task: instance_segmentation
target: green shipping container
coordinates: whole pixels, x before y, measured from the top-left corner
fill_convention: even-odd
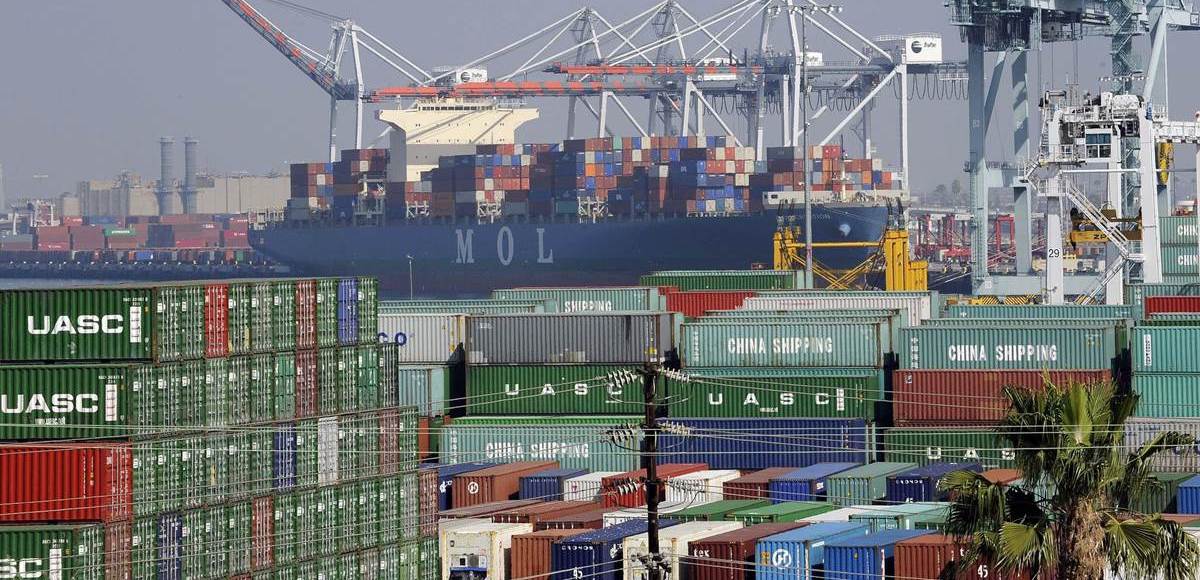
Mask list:
[[[104,527],[98,524],[81,524],[75,525],[19,526],[0,526],[0,578],[42,578],[50,580],[105,580],[105,562],[106,552],[116,553],[127,548],[123,546],[106,547]]]
[[[1132,374],[1132,389],[1140,398],[1134,414],[1140,417],[1168,418],[1200,415],[1200,391],[1197,387],[1200,377],[1191,373],[1151,373],[1140,372]]]
[[[399,578],[402,580],[416,580],[421,577],[420,564],[421,560],[420,555],[420,540],[410,540],[402,541],[399,546]]]
[[[1133,510],[1149,514],[1164,513],[1178,513],[1177,493],[1181,483],[1195,476],[1195,474],[1187,473],[1176,473],[1160,472],[1152,474],[1152,478],[1157,482],[1158,486],[1152,486],[1147,492],[1140,495],[1134,503]]]
[[[575,468],[593,471],[629,471],[637,468],[638,460],[636,450],[640,441],[625,441],[618,445],[607,438],[606,432],[614,428],[632,426],[640,423],[640,416],[557,416],[553,417],[473,417],[458,419],[443,429],[443,463],[457,463],[477,461],[503,462],[557,460],[562,468]]]
[[[1200,295],[1200,278],[1179,282],[1129,284],[1125,288],[1125,302],[1131,306],[1133,316],[1140,321],[1144,316],[1145,298],[1159,296],[1195,296]]]
[[[397,543],[401,537],[401,531],[397,524],[399,520],[399,509],[401,504],[400,495],[400,481],[394,477],[385,477],[378,480],[376,484],[378,525],[377,536],[378,544],[382,546]]]
[[[338,333],[337,310],[338,290],[339,278],[319,278],[317,282],[317,343],[320,348],[334,347],[338,345]]]
[[[274,419],[279,420],[289,420],[295,418],[296,414],[296,358],[294,352],[288,352],[266,356],[273,357],[273,367],[274,389],[273,393],[274,407]]]
[[[340,368],[341,362],[339,348],[322,348],[317,353],[317,367],[318,409],[321,414],[331,414],[340,412],[339,388],[343,380]],[[348,412],[352,409],[344,409]]]
[[[227,318],[228,327],[229,355],[244,355],[252,352],[251,333],[255,322],[251,306],[252,300],[252,286],[246,282],[237,282],[228,284],[228,306],[229,310]]]
[[[229,358],[212,358],[204,360],[204,385],[207,413],[207,419],[206,426],[210,428],[221,428],[229,425],[230,397],[229,366]]]
[[[300,539],[297,532],[298,527],[296,510],[298,506],[298,493],[277,493],[273,499],[274,518],[273,527],[274,556],[277,567],[296,561],[297,546]]]
[[[454,313],[460,314],[479,315],[553,312],[558,311],[556,302],[550,301],[513,301],[484,299],[482,300],[404,300],[380,302],[380,313],[415,314]]]
[[[831,504],[824,502],[802,501],[798,502],[783,502],[775,504],[738,510],[727,514],[725,520],[740,521],[749,526],[762,523],[792,522],[831,511],[836,508]]]
[[[958,304],[948,306],[946,318],[990,319],[1061,319],[1082,320],[1105,319],[1128,319],[1133,317],[1133,308],[1129,305],[1076,305],[1072,304],[1052,305],[1043,304],[1025,305],[968,305]]]
[[[850,522],[859,522],[868,524],[871,533],[896,529],[918,529],[921,523],[945,522],[949,512],[949,504],[938,502],[917,502],[911,503],[891,504],[870,508],[864,513],[849,515]]]
[[[420,576],[418,580],[437,580],[441,578],[438,539],[435,537],[426,537],[420,539],[419,555],[420,559]]]
[[[537,301],[554,301],[562,312],[631,311],[661,311],[665,309],[665,297],[660,294],[658,287],[632,287],[562,288],[520,288],[495,290],[492,294],[492,299],[530,302]]]
[[[157,516],[134,518],[130,541],[131,573],[132,580],[157,580],[157,566],[156,561],[158,556],[157,547],[159,520]]]
[[[1051,369],[1066,370],[1111,368],[1124,344],[1119,345],[1117,328],[1110,324],[1082,321],[1076,321],[1069,326],[1027,326],[1016,328],[996,328],[983,324],[967,327],[926,326],[901,329],[899,355],[901,369],[1029,369],[1034,370]]]
[[[836,506],[843,507],[855,505],[868,505],[886,496],[887,477],[910,470],[917,467],[917,463],[888,461],[867,464],[834,474],[827,479],[828,502]]]
[[[262,403],[256,403],[249,400],[254,394],[254,385],[251,379],[252,365],[250,356],[239,356],[228,359],[227,374],[227,417],[229,424],[238,425],[249,423],[254,415],[254,406]]]
[[[205,356],[205,340],[206,335],[204,322],[205,292],[204,286],[199,284],[165,285],[157,287],[153,290],[155,302],[155,312],[153,316],[153,348],[156,352],[155,360],[170,361],[200,359]]]
[[[1160,224],[1160,241],[1164,246],[1173,245],[1188,245],[1195,249],[1197,245],[1197,221],[1196,216],[1167,216],[1159,218]]]
[[[446,401],[450,398],[451,372],[447,366],[398,366],[395,370],[393,383],[388,384],[381,374],[381,389],[391,393],[391,399],[400,405],[417,407],[422,416],[438,416],[446,413]],[[461,408],[463,401],[455,401],[455,407]]]
[[[275,293],[274,289],[275,281],[253,281],[247,283],[250,287],[250,315],[251,319],[250,332],[250,342],[251,352],[257,353],[270,352],[276,350],[274,345],[275,329],[273,318],[274,309],[273,305]]]
[[[379,391],[380,371],[378,357],[378,350],[375,344],[353,347],[356,358],[355,366],[358,409],[366,410],[380,407]]]
[[[888,461],[900,461],[913,462],[923,465],[936,462],[953,463],[981,463],[985,469],[1013,467],[1014,454],[1012,447],[994,431],[986,428],[891,428],[884,433],[883,444],[885,455]]]
[[[701,290],[752,290],[797,289],[804,287],[803,272],[795,271],[749,270],[678,270],[674,271],[660,271],[640,277],[639,284],[643,286],[673,286],[682,291]]]
[[[1197,261],[1197,248],[1196,243],[1190,245],[1182,246],[1171,246],[1165,245],[1161,246],[1162,260],[1162,274],[1168,276],[1172,275],[1185,276],[1193,276],[1200,275],[1200,266]]]
[[[417,538],[418,530],[419,495],[417,474],[410,471],[397,476],[399,491],[398,523],[401,539],[406,541]]]
[[[150,360],[155,358],[155,305],[151,288],[79,288],[66,289],[9,290],[0,293],[0,360],[16,362],[75,360]]]
[[[270,422],[276,415],[275,405],[276,399],[274,371],[276,362],[274,354],[259,354],[250,356],[246,362],[248,373],[250,399],[244,402],[250,407],[250,423]]]
[[[749,325],[738,322],[720,323],[686,323],[682,324],[680,351],[684,367],[733,366],[783,367],[790,366],[817,367],[883,367],[885,354],[891,351],[889,329],[884,323],[822,323],[805,321]]]
[[[640,378],[626,384],[618,384],[611,379],[616,374],[633,374],[637,367],[593,365],[517,365],[513,366],[468,366],[466,374],[466,413],[471,416],[495,415],[630,414],[641,412],[644,404]]]
[[[358,297],[358,334],[361,345],[372,345],[378,342],[379,316],[379,286],[378,279],[373,277],[361,277],[357,279]]]
[[[877,404],[884,402],[885,374],[881,369],[861,368],[811,368],[727,367],[723,368],[684,368],[689,381],[667,380],[667,392],[674,402],[671,406],[672,415],[683,417],[712,417],[735,418],[768,417],[845,417],[875,419]]]
[[[1177,326],[1138,326],[1133,329],[1133,337],[1131,341],[1131,360],[1134,373],[1200,373],[1200,357],[1195,356],[1196,346],[1200,340],[1200,326],[1189,327]]]
[[[723,500],[691,506],[681,510],[672,512],[669,518],[680,522],[701,521],[726,521],[729,514],[743,510],[766,507],[771,503],[767,500],[752,500]]]
[[[359,360],[357,347],[350,346],[337,348],[337,374],[336,378],[337,386],[338,412],[344,413],[360,410],[359,402],[358,367]]]
[[[164,423],[157,406],[158,390],[150,386],[156,383],[151,375],[153,368],[148,365],[56,365],[52,366],[14,366],[0,367],[0,410],[5,418],[0,429],[0,440],[25,439],[60,439],[113,437],[142,434]]]

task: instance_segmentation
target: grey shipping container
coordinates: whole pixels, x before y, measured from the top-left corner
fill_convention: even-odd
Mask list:
[[[380,313],[379,318],[379,338],[381,342],[393,342],[397,344],[397,361],[401,364],[450,364],[460,361],[466,316],[456,314],[398,314]]]
[[[442,438],[442,463],[537,461],[558,460],[561,468],[576,468],[594,471],[629,471],[637,468],[638,458],[636,451],[639,443],[636,437],[616,444],[605,434],[616,428],[625,428],[631,435],[634,430],[630,427],[640,422],[637,417],[561,417],[508,417],[459,419],[444,428]]]
[[[553,300],[559,305],[560,311],[565,313],[580,312],[647,311],[660,311],[665,309],[665,300],[656,286],[637,286],[635,287],[557,288],[523,288],[501,289],[493,291],[492,297],[496,299],[519,301],[544,300]]]
[[[467,322],[466,359],[469,364],[605,363],[641,363],[660,359],[675,347],[676,316],[668,313],[614,312],[610,313],[543,314],[500,315],[471,317]]]
[[[1196,438],[1200,438],[1200,418],[1133,418],[1126,422],[1125,442],[1128,452],[1133,452],[1150,442],[1160,433],[1172,431]],[[1149,460],[1149,468],[1154,471],[1181,473],[1200,473],[1200,446],[1192,444],[1159,452]]]

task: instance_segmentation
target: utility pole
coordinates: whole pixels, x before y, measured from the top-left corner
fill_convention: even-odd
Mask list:
[[[662,482],[657,477],[657,453],[658,417],[657,386],[659,374],[659,369],[656,363],[647,363],[642,370],[644,402],[643,436],[641,459],[643,467],[646,471],[645,494],[647,509],[648,558],[645,563],[648,571],[648,580],[663,580],[663,565],[659,540],[659,499]]]

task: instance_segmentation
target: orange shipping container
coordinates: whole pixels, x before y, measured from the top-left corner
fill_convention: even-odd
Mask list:
[[[557,461],[544,461],[540,462],[516,462],[492,467],[456,476],[453,483],[456,492],[453,496],[453,507],[457,508],[515,498],[519,490],[519,480],[521,476],[556,468],[559,466]]]
[[[586,529],[551,529],[513,536],[511,546],[511,578],[531,578],[548,577],[553,571],[552,560],[552,551],[554,543],[563,539],[586,532]]]

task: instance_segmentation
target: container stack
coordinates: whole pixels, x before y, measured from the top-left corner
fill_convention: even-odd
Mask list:
[[[793,147],[770,147],[766,149],[766,174],[754,176],[754,185],[770,191],[803,191],[806,172],[811,191],[841,193],[852,191],[866,191],[899,189],[901,180],[897,172],[885,170],[881,158],[848,158],[840,145],[811,146],[808,156],[808,167],[804,168],[803,149]]]
[[[1163,282],[1174,284],[1193,284],[1200,283],[1200,262],[1197,258],[1198,223],[1195,215],[1187,216],[1168,216],[1160,218],[1161,263]]]
[[[424,545],[417,534],[416,411],[391,404],[379,378],[374,279],[279,279],[10,291],[0,292],[0,319],[6,334],[0,346],[0,388],[9,422],[0,445],[0,467],[8,481],[0,490],[0,542],[31,576],[109,579],[222,578],[256,575],[415,578]],[[53,472],[56,485],[41,485],[38,476]]]
[[[1200,378],[1200,368],[1194,355],[1196,341],[1200,339],[1200,296],[1179,295],[1175,296],[1151,295],[1144,298],[1142,319],[1131,331],[1131,384],[1133,392],[1140,397],[1134,420],[1125,442],[1132,447],[1141,446],[1162,431],[1176,431],[1195,436],[1200,433],[1200,402],[1196,398],[1196,383]],[[1200,457],[1193,446],[1170,453],[1160,454],[1151,460],[1151,467],[1164,472],[1187,473],[1200,473]],[[1151,291],[1163,289],[1163,285],[1146,285]],[[1195,511],[1195,502],[1189,501],[1189,507]],[[1189,292],[1185,287],[1180,293]]]

